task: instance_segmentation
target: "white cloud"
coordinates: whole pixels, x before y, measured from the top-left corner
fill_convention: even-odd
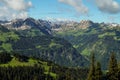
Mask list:
[[[82,0],[59,0],[59,2],[67,4],[75,8],[76,11],[80,14],[87,14],[88,12],[88,8],[83,4]]]
[[[119,13],[120,11],[120,5],[117,1],[113,0],[95,0],[96,4],[100,11],[112,14]]]
[[[18,18],[22,18],[23,19],[28,17],[28,13],[24,11],[20,12],[22,13],[13,13],[11,17],[11,18],[15,19]],[[17,15],[16,16],[16,14],[17,14]]]
[[[25,0],[0,0],[0,19],[4,20],[8,19],[6,20],[10,19],[8,20],[12,19],[19,18],[26,18],[28,15],[28,13],[27,13],[30,8],[32,7],[32,3],[29,1],[26,2]]]

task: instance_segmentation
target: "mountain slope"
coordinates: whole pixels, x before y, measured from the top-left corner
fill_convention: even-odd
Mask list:
[[[81,56],[80,58],[78,57],[82,55],[81,54],[87,59],[89,60],[91,53],[94,52],[98,61],[100,61],[102,64],[107,66],[108,59],[111,52],[115,52],[118,57],[117,56],[118,61],[120,59],[119,56],[120,56],[119,52],[120,46],[119,48],[120,42],[120,24],[110,23],[95,23],[89,20],[82,20],[81,22],[67,21],[63,22],[63,21],[56,22],[52,22],[43,20],[36,20],[32,18],[28,18],[24,20],[15,20],[9,22],[7,21],[3,22],[2,20],[1,23],[10,30],[10,33],[9,34],[14,34],[10,40],[5,37],[1,40],[4,42],[9,42],[6,44],[2,44],[1,43],[2,47],[1,49],[10,51],[13,50],[19,51],[30,56],[32,55],[33,57],[33,52],[36,51],[35,53],[38,53],[37,55],[35,54],[34,55],[43,57],[41,58],[46,58],[55,62],[57,61],[59,64],[70,65],[74,63],[75,63],[75,65],[79,64],[79,61],[81,61]],[[82,59],[83,63],[84,61],[88,62],[86,60]],[[66,62],[70,61],[73,63],[68,63]],[[68,41],[72,44],[70,44],[67,42]],[[60,60],[61,56],[63,59]],[[61,37],[62,38],[57,38],[57,37]],[[6,35],[5,33],[3,36]],[[54,58],[51,57],[55,56],[54,57]],[[82,65],[81,62],[80,65]],[[25,29],[23,28],[26,27]],[[55,37],[52,36],[54,35]],[[65,39],[60,39],[63,38]],[[77,48],[77,52],[76,50]],[[56,54],[57,52],[57,56]],[[59,53],[59,57],[58,55]],[[64,60],[65,58],[65,62]]]
[[[73,48],[71,44],[65,40],[61,38],[53,37],[49,35],[29,36],[20,36],[22,35],[17,33],[19,32],[13,30],[9,30],[4,27],[0,26],[1,30],[0,28],[0,52],[4,51],[11,52],[11,51],[15,51],[19,53],[21,53],[27,56],[33,56],[39,58],[39,57],[45,60],[49,60],[54,62],[63,66],[85,66],[85,65],[88,61],[81,55],[77,52],[75,48]]]
[[[32,18],[28,18],[24,19],[17,19],[9,21],[3,22],[1,20],[1,24],[10,30],[22,31],[26,30],[24,31],[29,30],[36,29],[40,31],[42,34],[51,35],[52,33],[50,27],[51,29],[50,24],[50,23],[46,21],[40,20],[36,20]]]
[[[78,52],[79,50],[79,53],[83,55],[87,58],[89,59],[90,55],[94,52],[98,61],[100,61],[102,64],[103,67],[104,65],[106,69],[107,65],[109,59],[110,53],[115,52],[113,53],[117,53],[116,54],[118,61],[120,61],[120,45],[119,47],[120,43],[120,26],[117,24],[111,24],[99,23],[95,23],[91,21],[83,21],[80,23],[73,29],[72,30],[68,28],[67,30],[59,31],[56,32],[57,36],[59,36],[69,41],[74,47],[75,48],[76,48]]]
[[[46,61],[39,59],[31,57],[29,57],[15,53],[16,52],[9,53],[3,52],[1,53],[0,54],[0,71],[1,69],[0,73],[1,75],[5,75],[7,80],[8,76],[9,73],[9,78],[10,78],[13,80],[16,78],[13,79],[11,78],[13,78],[11,74],[10,76],[11,72],[12,72],[13,75],[14,73],[14,78],[15,76],[18,80],[19,79],[17,74],[19,74],[19,75],[21,78],[28,73],[30,73],[29,69],[35,73],[31,73],[33,74],[32,75],[34,74],[34,76],[33,76],[29,75],[29,78],[32,78],[37,76],[40,75],[39,77],[41,78],[41,75],[45,76],[42,78],[46,78],[46,77],[49,73],[50,77],[51,77],[55,79],[58,78],[56,77],[60,75],[54,72],[49,70],[53,67],[55,67],[62,68],[56,64],[53,63],[49,61]],[[5,77],[3,76],[1,77],[0,78],[1,80],[5,80],[3,78]],[[21,70],[23,72],[21,75],[21,71],[20,73]],[[26,74],[24,74],[25,70],[26,72]],[[37,71],[42,71],[40,72]],[[20,69],[21,69],[20,71],[19,70]],[[10,69],[10,73],[9,71]],[[4,72],[5,70],[5,74]]]

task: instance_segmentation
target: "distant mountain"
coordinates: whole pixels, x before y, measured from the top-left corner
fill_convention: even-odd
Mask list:
[[[38,30],[42,32],[41,33],[45,34],[50,35],[52,34],[50,24],[49,22],[41,20],[36,20],[32,18],[28,18],[24,19],[17,19],[5,22],[6,23],[3,23],[1,24],[11,30],[18,30],[16,31],[20,30],[18,31],[22,30],[21,31],[25,30],[29,30],[33,29],[33,28]]]
[[[53,24],[51,25],[53,33],[55,31],[63,31],[75,29],[76,27],[79,23],[74,21],[68,21],[62,22],[64,21],[60,21],[56,22],[50,22]]]

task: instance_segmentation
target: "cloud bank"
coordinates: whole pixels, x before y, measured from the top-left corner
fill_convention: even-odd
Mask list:
[[[95,5],[101,12],[106,13],[112,14],[116,14],[120,12],[120,3],[119,3],[115,0],[87,0],[90,2],[94,3],[95,1]],[[59,2],[72,6],[78,13],[76,14],[88,14],[88,13],[90,10],[88,6],[83,4],[83,0],[58,0]]]
[[[64,3],[73,7],[77,12],[77,13],[82,14],[87,14],[88,12],[88,8],[83,4],[82,0],[59,0],[59,2]]]
[[[0,0],[0,19],[5,20],[7,20],[19,18],[24,18],[28,17],[28,10],[32,7],[32,3],[29,1],[26,2],[25,0]]]
[[[97,6],[99,10],[106,13],[115,14],[120,12],[120,4],[114,0],[95,0]]]

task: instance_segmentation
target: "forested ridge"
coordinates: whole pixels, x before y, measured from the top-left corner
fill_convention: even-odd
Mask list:
[[[56,37],[49,35],[44,35],[46,34],[42,35],[38,33],[41,31],[34,29],[29,30],[26,31],[26,30],[21,31],[9,30],[3,26],[0,26],[0,52],[4,51],[9,52],[14,51],[19,53],[23,55],[29,56],[33,56],[37,58],[41,58],[45,60],[49,60],[62,66],[74,67],[75,66],[85,66],[88,62],[83,56],[79,54],[73,46],[66,40],[62,38]],[[33,37],[33,35],[29,35],[28,33],[32,33],[31,34],[36,33]],[[31,30],[32,30],[34,31],[32,32]]]
[[[79,79],[81,80],[86,78],[86,75],[88,71],[88,69],[78,68],[62,67],[50,61],[45,61],[41,59],[37,59],[32,57],[31,58],[23,55],[15,54],[17,53],[11,53],[4,52],[0,53],[0,80],[75,80]],[[16,63],[13,62],[18,62]]]
[[[0,80],[119,80],[120,78],[120,69],[119,67],[114,53],[111,53],[111,55],[109,59],[108,65],[108,69],[106,70],[102,70],[101,67],[101,63],[100,63],[95,60],[95,58],[94,54],[92,55],[91,60],[90,68],[78,68],[62,67],[49,61],[45,61],[41,59],[37,59],[32,57],[31,58],[26,56],[17,54],[15,53],[13,54],[5,52],[1,52],[3,53],[0,53]],[[19,61],[16,63],[14,63],[14,61]]]

